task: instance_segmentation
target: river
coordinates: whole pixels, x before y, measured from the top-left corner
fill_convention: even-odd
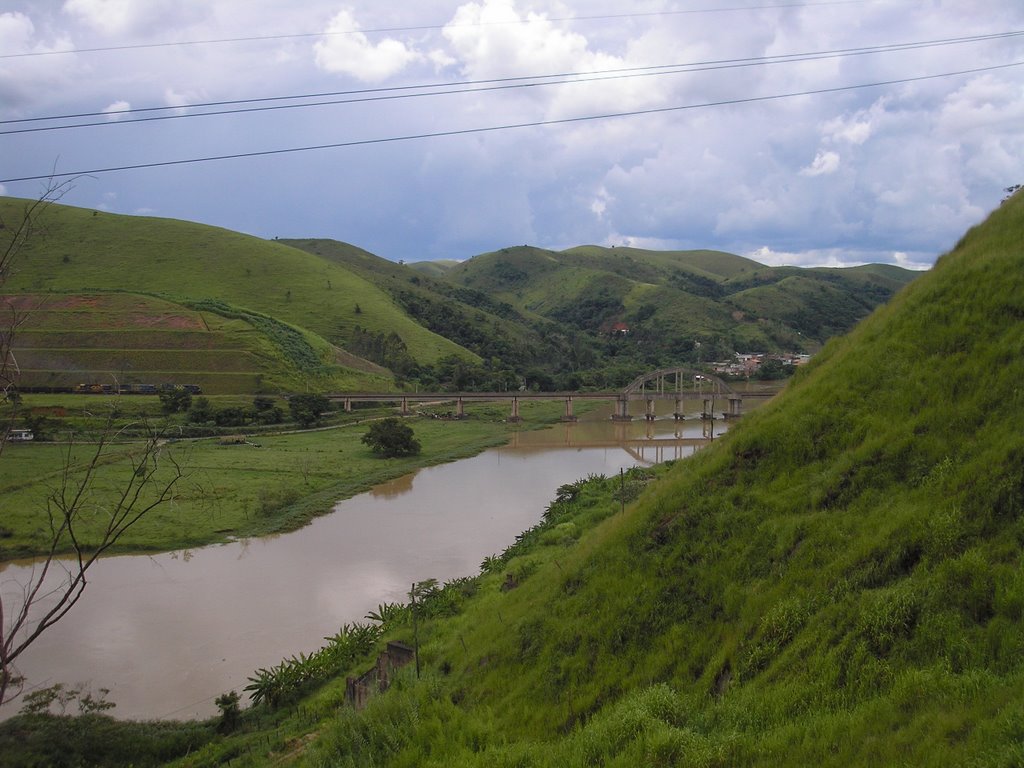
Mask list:
[[[706,424],[698,420],[675,422],[669,415],[652,422],[612,423],[605,412],[547,430],[518,432],[510,444],[457,462],[423,469],[337,504],[333,512],[292,533],[152,556],[120,556],[103,559],[90,572],[90,583],[80,603],[18,661],[30,690],[60,682],[109,689],[116,717],[136,719],[209,717],[217,712],[213,700],[228,690],[242,691],[250,674],[292,655],[316,649],[343,624],[360,621],[381,602],[404,601],[411,583],[429,578],[443,580],[477,573],[482,559],[512,544],[517,534],[537,523],[558,486],[593,473],[616,474],[622,468],[690,455]],[[28,578],[30,565],[0,566],[0,584],[6,599]],[[0,719],[17,713],[17,700],[0,709]],[[717,421],[716,435],[725,429],[725,422]]]

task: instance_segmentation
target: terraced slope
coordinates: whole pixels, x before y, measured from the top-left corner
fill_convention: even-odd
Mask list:
[[[5,285],[8,292],[81,294],[98,291],[125,291],[149,294],[180,303],[212,301],[265,315],[315,334],[343,349],[351,342],[356,324],[375,333],[397,334],[417,362],[431,363],[446,355],[473,356],[458,345],[422,327],[400,309],[381,289],[339,265],[284,245],[221,229],[187,222],[139,216],[124,216],[54,204],[47,211],[41,229],[20,254],[17,268]],[[16,221],[26,201],[0,197],[0,220]]]
[[[0,297],[0,304],[11,308],[21,318],[12,349],[20,371],[19,386],[24,389],[65,389],[94,384],[111,387],[137,385],[192,384],[209,394],[297,391],[313,381],[325,389],[390,388],[390,374],[384,369],[347,354],[312,335],[267,319],[240,314],[232,319],[213,312],[202,312],[157,298],[127,293],[74,294],[22,294]]]

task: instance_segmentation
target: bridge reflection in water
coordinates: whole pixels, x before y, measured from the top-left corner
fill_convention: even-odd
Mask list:
[[[615,406],[610,418],[616,421],[629,422],[634,417],[629,413],[630,403],[644,403],[644,416],[649,422],[656,419],[657,403],[671,400],[674,404],[673,416],[677,421],[685,418],[687,401],[700,402],[700,418],[711,420],[720,412],[724,419],[741,415],[743,397],[720,378],[688,368],[667,368],[640,376],[619,392],[545,392],[515,391],[507,392],[411,393],[401,392],[375,393],[359,392],[330,394],[329,399],[342,403],[345,410],[351,412],[354,402],[396,403],[402,415],[411,415],[413,404],[436,403],[453,403],[455,418],[464,418],[466,403],[504,401],[510,403],[509,421],[521,421],[520,402],[533,400],[563,401],[565,405],[563,420],[569,422],[577,420],[573,408],[575,400],[599,400],[612,402]]]
[[[685,422],[671,419],[671,415],[662,414],[657,421],[631,422],[614,420],[609,424],[607,419],[568,422],[558,427],[537,431],[516,432],[511,435],[507,447],[514,450],[564,448],[587,449],[596,448],[626,450],[637,462],[648,465],[686,457],[723,434],[726,428],[726,421],[694,418]]]

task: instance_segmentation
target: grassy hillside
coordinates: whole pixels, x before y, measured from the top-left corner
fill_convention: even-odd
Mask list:
[[[340,347],[348,347],[356,324],[376,334],[397,334],[416,361],[428,364],[451,354],[472,357],[463,348],[423,328],[399,309],[381,289],[339,265],[280,244],[208,226],[166,219],[119,215],[53,204],[47,211],[40,232],[26,245],[5,288],[10,292],[77,294],[102,290],[120,290],[151,294],[180,303],[212,300],[268,316],[313,333]],[[0,197],[0,220],[17,221],[25,201]]]
[[[449,259],[439,259],[441,260],[414,262],[409,264],[410,268],[432,277],[441,277],[451,268],[458,264],[459,260]]]
[[[649,472],[632,475],[621,489],[618,479],[591,478],[562,488],[541,523],[501,556],[487,559],[478,578],[446,587],[424,605],[433,618],[419,622],[423,677],[406,668],[393,688],[359,712],[340,706],[340,683],[330,683],[304,702],[305,720],[282,713],[273,726],[296,736],[262,751],[252,735],[210,745],[182,763],[199,766],[237,755],[241,764],[482,766],[787,765],[931,765],[1020,766],[1024,760],[1024,405],[1020,384],[1024,377],[1024,196],[1017,195],[964,238],[957,248],[849,335],[829,344],[774,402],[744,419],[719,442],[654,479]],[[390,621],[390,636],[412,642],[408,612]],[[619,499],[640,496],[621,513]]]
[[[495,296],[529,315],[554,320],[608,346],[609,329],[619,323],[629,328],[629,339],[613,342],[604,355],[637,360],[649,365],[728,359],[736,352],[816,351],[827,339],[850,328],[917,275],[885,264],[843,269],[772,268],[733,254],[707,250],[662,252],[637,249],[582,246],[557,253],[524,246],[481,255],[445,270],[445,280]]]
[[[1019,765],[1024,757],[1024,405],[1019,386],[1024,377],[1024,196],[1018,195],[966,236],[958,248],[850,335],[830,344],[773,404],[745,419],[721,443],[678,465],[625,515],[614,515],[573,548],[543,563],[517,589],[501,592],[499,577],[482,582],[483,597],[456,620],[433,628],[425,657],[432,668],[451,668],[436,699],[416,685],[366,716],[364,733],[381,726],[380,717],[416,702],[420,723],[397,748],[371,738],[372,750],[427,764],[633,765],[642,764],[756,765]],[[322,754],[345,754],[338,734]],[[504,566],[511,572],[525,564],[513,558]]]
[[[372,282],[388,294],[397,305],[423,326],[459,344],[479,356],[481,370],[478,380],[463,382],[465,386],[498,389],[520,386],[523,377],[532,382],[538,369],[553,372],[573,360],[572,334],[559,324],[516,308],[497,293],[462,286],[423,272],[412,265],[399,264],[376,256],[349,244],[328,240],[310,239],[279,241],[337,263]],[[448,385],[454,382],[443,379],[438,383]]]

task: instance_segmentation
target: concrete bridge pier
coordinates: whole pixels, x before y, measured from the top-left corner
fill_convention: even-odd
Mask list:
[[[655,402],[654,398],[648,398],[646,401],[646,407],[645,418],[649,421],[654,421],[656,418],[655,406]]]
[[[628,412],[628,397],[622,395],[616,402],[614,411],[612,415],[612,421],[631,421],[632,419]]]
[[[403,396],[401,399],[400,411],[400,415],[405,416],[412,415],[412,411],[409,407],[409,402],[407,397]]]
[[[511,414],[507,421],[512,422],[518,422],[522,421],[519,411],[519,401],[518,397],[513,397],[511,407]]]
[[[460,419],[465,418],[464,401],[462,397],[459,397],[456,402],[456,409],[455,418]]]
[[[561,420],[564,422],[573,422],[577,421],[577,417],[573,414],[573,400],[571,396],[567,396],[565,400],[565,411]]]
[[[352,406],[352,402],[351,398],[346,397],[343,402],[343,408],[346,413],[351,413],[353,409]]]
[[[675,405],[673,415],[675,420],[679,421],[684,419],[683,397],[677,391],[675,399]]]
[[[725,417],[730,418],[735,418],[740,416],[742,412],[742,399],[739,395],[729,396],[729,410]]]
[[[714,399],[709,399],[705,398],[703,401],[703,406],[701,418],[705,420],[714,420]]]

